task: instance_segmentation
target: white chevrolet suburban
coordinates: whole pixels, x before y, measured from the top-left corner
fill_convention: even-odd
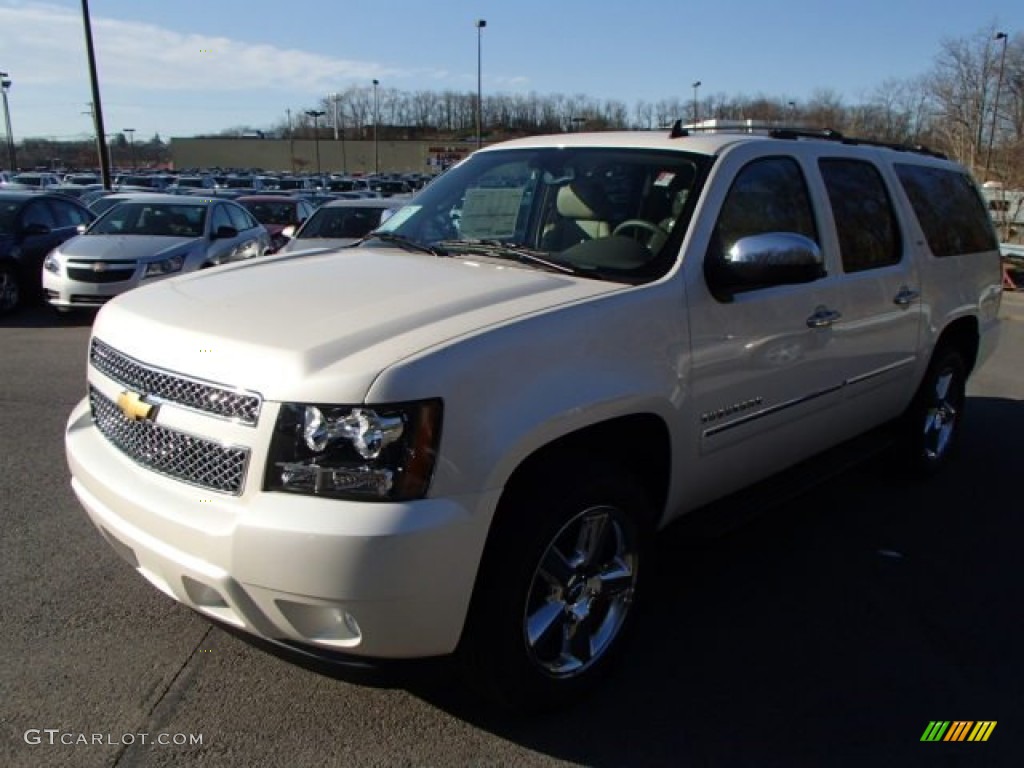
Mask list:
[[[978,189],[964,168],[922,148],[892,147],[826,132],[687,129],[677,125],[671,132],[572,134],[518,140],[483,149],[432,183],[365,240],[336,252],[272,257],[176,278],[120,296],[97,315],[90,344],[87,395],[70,416],[65,442],[76,494],[107,542],[157,588],[208,617],[274,643],[330,656],[388,659],[452,655],[498,701],[527,708],[572,698],[601,676],[620,648],[642,580],[650,533],[685,514],[881,425],[899,427],[909,466],[932,473],[947,461],[962,423],[966,379],[991,351],[997,332],[1002,280],[996,237]]]

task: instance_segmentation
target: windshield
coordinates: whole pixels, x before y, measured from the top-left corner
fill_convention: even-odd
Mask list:
[[[90,228],[88,235],[138,235],[180,237],[198,237],[203,234],[207,207],[202,205],[124,202],[112,208]]]
[[[429,185],[418,196],[381,226],[379,230],[452,255],[467,253],[545,266],[564,267],[566,271],[606,279],[641,282],[662,276],[673,264],[695,200],[700,169],[710,160],[700,155],[639,149],[573,148],[540,148],[479,152]]]

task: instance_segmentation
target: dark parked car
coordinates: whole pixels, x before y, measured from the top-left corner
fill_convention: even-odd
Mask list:
[[[2,190],[0,194],[0,314],[10,313],[27,300],[37,298],[41,290],[41,268],[46,255],[53,249],[78,233],[78,227],[93,222],[95,215],[76,200],[60,194]]]
[[[276,252],[288,242],[288,238],[281,233],[288,226],[298,229],[314,211],[314,207],[307,199],[293,196],[249,195],[236,198],[235,201],[246,208],[267,230],[270,235],[272,251]]]
[[[368,199],[364,200],[338,200],[321,205],[298,231],[294,232],[293,239],[280,249],[281,252],[294,252],[311,249],[343,247],[354,242],[376,228],[409,201],[405,199]]]

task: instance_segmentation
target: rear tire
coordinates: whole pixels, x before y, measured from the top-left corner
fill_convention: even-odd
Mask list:
[[[22,299],[22,293],[17,269],[11,264],[0,263],[0,316],[12,313],[20,306]]]
[[[940,347],[935,353],[924,378],[906,417],[906,442],[908,446],[911,469],[920,476],[932,476],[945,468],[956,449],[962,429],[966,399],[967,367],[962,353],[954,346]]]
[[[630,625],[648,531],[650,508],[641,484],[615,467],[603,465],[580,473],[547,473],[509,488],[502,500],[488,542],[458,655],[471,684],[497,703],[521,712],[544,710],[567,703],[591,688],[606,672],[620,650]]]

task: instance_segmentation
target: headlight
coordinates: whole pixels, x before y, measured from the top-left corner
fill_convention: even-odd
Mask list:
[[[145,272],[143,276],[145,278],[170,274],[180,271],[184,264],[184,256],[179,255],[147,264]]]
[[[420,498],[425,495],[432,475],[439,440],[442,408],[439,399],[420,402],[378,406],[348,406],[301,404],[285,404],[281,408],[272,438],[264,482],[264,489],[338,498],[393,501]]]
[[[55,254],[52,252],[46,256],[43,265],[44,270],[48,271],[54,274],[60,274],[61,270],[60,263]]]

